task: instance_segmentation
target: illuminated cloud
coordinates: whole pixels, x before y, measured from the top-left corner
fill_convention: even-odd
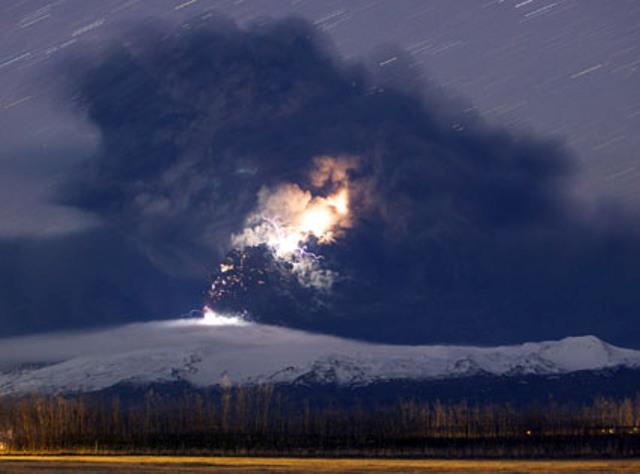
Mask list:
[[[316,188],[329,188],[332,194],[324,195],[301,189],[297,184],[282,184],[273,189],[264,187],[259,191],[257,208],[247,218],[245,227],[241,233],[232,235],[231,240],[233,247],[239,249],[252,246],[266,245],[271,251],[274,257],[290,264],[292,270],[298,277],[301,284],[319,289],[330,289],[336,274],[322,267],[322,256],[308,249],[312,243],[318,246],[333,243],[351,224],[351,216],[349,210],[349,184],[347,171],[356,165],[353,159],[342,160],[329,157],[322,157],[315,160],[316,167],[311,171],[311,183]]]

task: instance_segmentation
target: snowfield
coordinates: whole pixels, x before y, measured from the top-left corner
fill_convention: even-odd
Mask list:
[[[560,340],[510,346],[482,347],[441,345],[405,346],[373,344],[271,326],[244,323],[238,319],[210,318],[206,320],[191,319],[135,324],[91,332],[41,335],[0,340],[0,395],[34,392],[49,393],[98,391],[124,382],[139,384],[184,381],[200,387],[222,384],[284,383],[365,385],[381,381],[405,379],[417,380],[459,377],[473,375],[560,374],[584,370],[596,370],[620,366],[640,368],[640,352],[612,346],[593,336],[571,337]]]

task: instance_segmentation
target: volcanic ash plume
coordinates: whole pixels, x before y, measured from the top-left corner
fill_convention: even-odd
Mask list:
[[[258,192],[258,208],[248,216],[243,232],[232,236],[232,244],[235,249],[242,249],[248,247],[266,246],[277,260],[288,263],[302,285],[319,289],[330,289],[336,273],[321,267],[322,256],[315,252],[316,247],[334,242],[351,224],[351,216],[349,206],[349,189],[348,170],[355,168],[356,160],[352,158],[321,157],[314,160],[315,166],[310,175],[310,179],[313,191],[302,189],[298,184],[284,184],[274,188],[263,188]]]

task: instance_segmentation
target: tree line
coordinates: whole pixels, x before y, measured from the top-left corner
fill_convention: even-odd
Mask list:
[[[212,390],[186,390],[175,393],[152,389],[124,397],[117,394],[30,396],[0,399],[0,450],[20,452],[123,452],[322,455],[326,454],[371,455],[468,456],[636,456],[640,454],[640,395],[623,399],[597,398],[586,404],[544,402],[518,407],[510,404],[428,401],[400,398],[385,403],[369,402],[365,399],[327,400],[300,397],[281,387],[267,384],[248,387],[229,387]]]

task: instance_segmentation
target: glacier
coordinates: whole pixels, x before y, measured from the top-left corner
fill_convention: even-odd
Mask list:
[[[594,336],[569,337],[556,341],[530,342],[518,345],[483,347],[456,345],[433,345],[411,346],[376,344],[273,326],[251,323],[223,316],[206,319],[187,319],[141,323],[85,332],[37,335],[0,340],[0,395],[35,393],[50,394],[99,391],[123,383],[139,384],[185,382],[197,387],[206,387],[224,384],[242,385],[266,383],[310,383],[361,386],[383,381],[441,379],[485,374],[504,376],[528,374],[560,374],[617,367],[640,368],[640,351],[613,346]]]

